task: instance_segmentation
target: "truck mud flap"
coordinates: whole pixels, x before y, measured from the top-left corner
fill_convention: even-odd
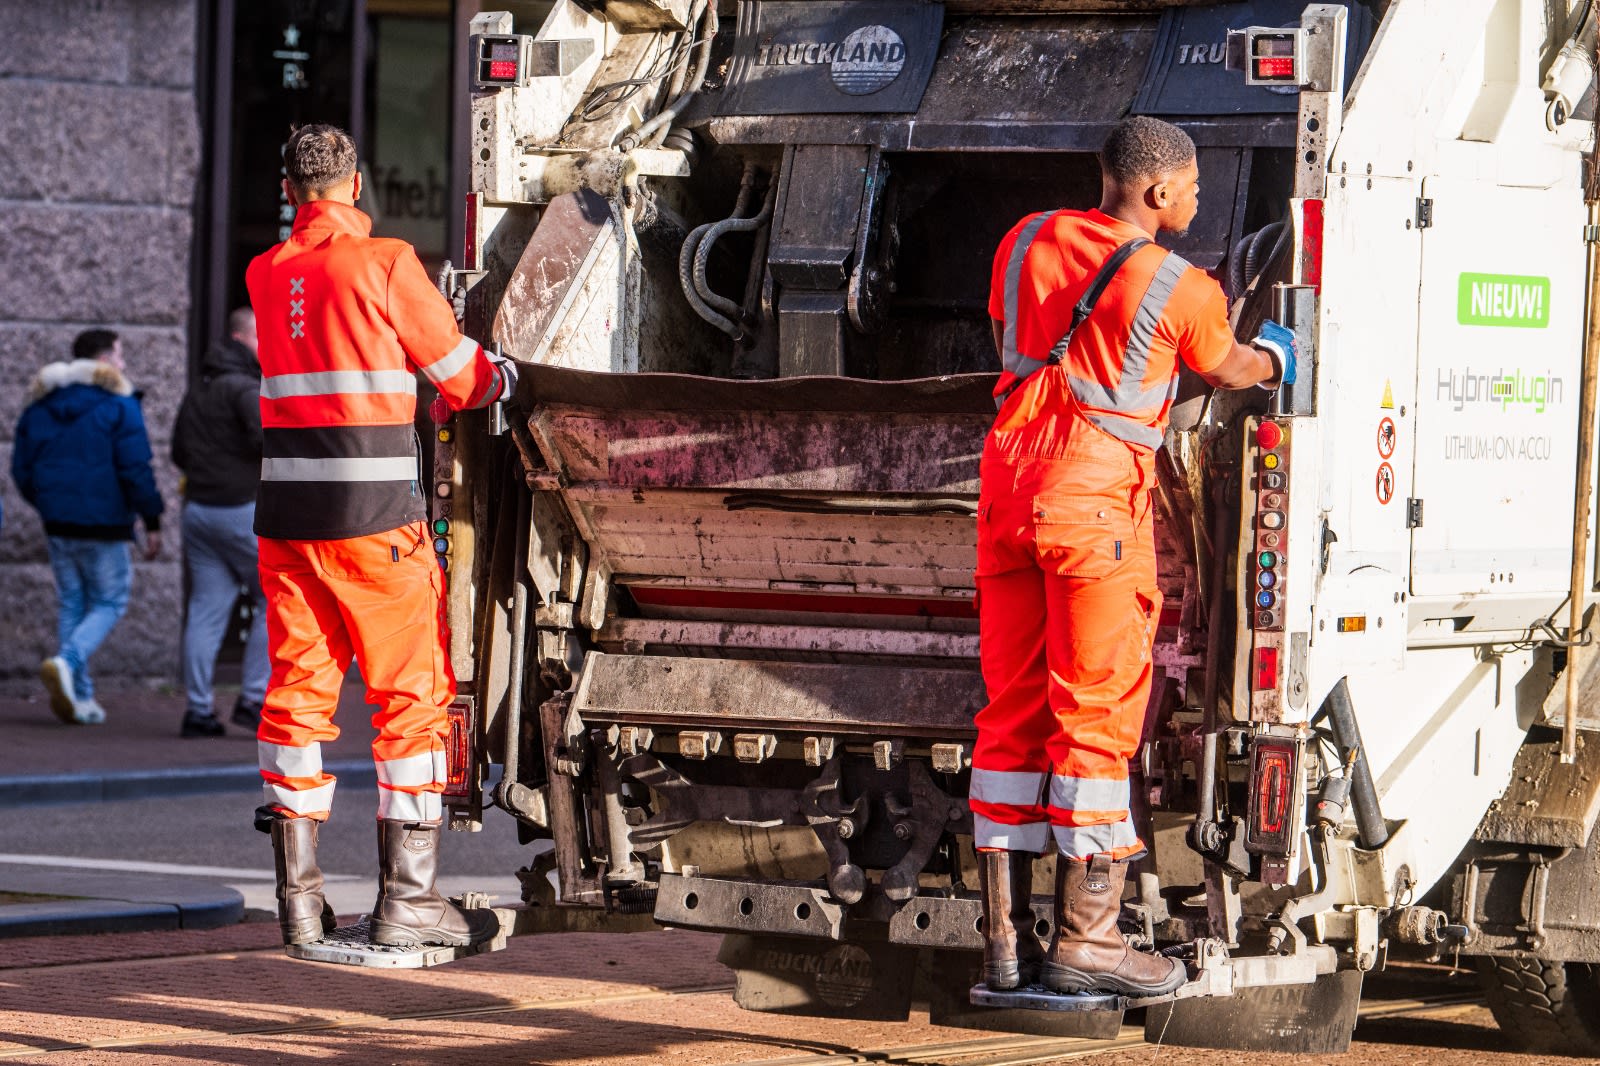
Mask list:
[[[1350,970],[1320,976],[1310,983],[1237,988],[1231,996],[1192,998],[1150,1006],[1146,1012],[1146,1039],[1152,1043],[1183,1047],[1307,1054],[1337,1054],[1348,1050],[1357,1018],[1363,975],[1360,971]]]
[[[831,943],[824,941],[730,934],[724,938],[717,960],[736,972],[735,1004],[749,1011],[882,1021],[904,1021],[909,1015],[916,970],[916,950],[878,942]]]

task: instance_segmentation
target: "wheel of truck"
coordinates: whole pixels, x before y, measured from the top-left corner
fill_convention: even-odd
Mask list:
[[[1499,1028],[1523,1050],[1582,1055],[1591,1055],[1600,1050],[1600,968],[1588,964],[1502,957],[1481,957],[1477,962],[1479,979]]]

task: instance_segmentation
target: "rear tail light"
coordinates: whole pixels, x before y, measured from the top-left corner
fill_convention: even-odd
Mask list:
[[[448,731],[446,741],[447,771],[444,795],[445,799],[468,800],[474,787],[474,728],[472,705],[458,699],[447,710]]]
[[[1288,882],[1289,862],[1299,836],[1303,800],[1300,778],[1300,744],[1295,739],[1260,735],[1252,743],[1245,839],[1246,850],[1262,858],[1262,881],[1280,885]]]

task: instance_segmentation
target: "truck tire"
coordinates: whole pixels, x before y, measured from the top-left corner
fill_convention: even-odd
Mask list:
[[[1481,957],[1477,961],[1479,979],[1499,1028],[1524,1050],[1589,1056],[1600,1050],[1600,973],[1588,964],[1509,957]]]

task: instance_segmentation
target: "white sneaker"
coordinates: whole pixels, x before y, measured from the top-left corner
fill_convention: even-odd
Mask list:
[[[52,656],[41,663],[39,674],[49,694],[51,710],[62,722],[70,724],[78,721],[78,703],[74,694],[74,678],[72,668],[62,656]]]
[[[87,699],[76,701],[74,721],[80,724],[102,724],[106,718],[106,713],[104,709],[93,697]]]

